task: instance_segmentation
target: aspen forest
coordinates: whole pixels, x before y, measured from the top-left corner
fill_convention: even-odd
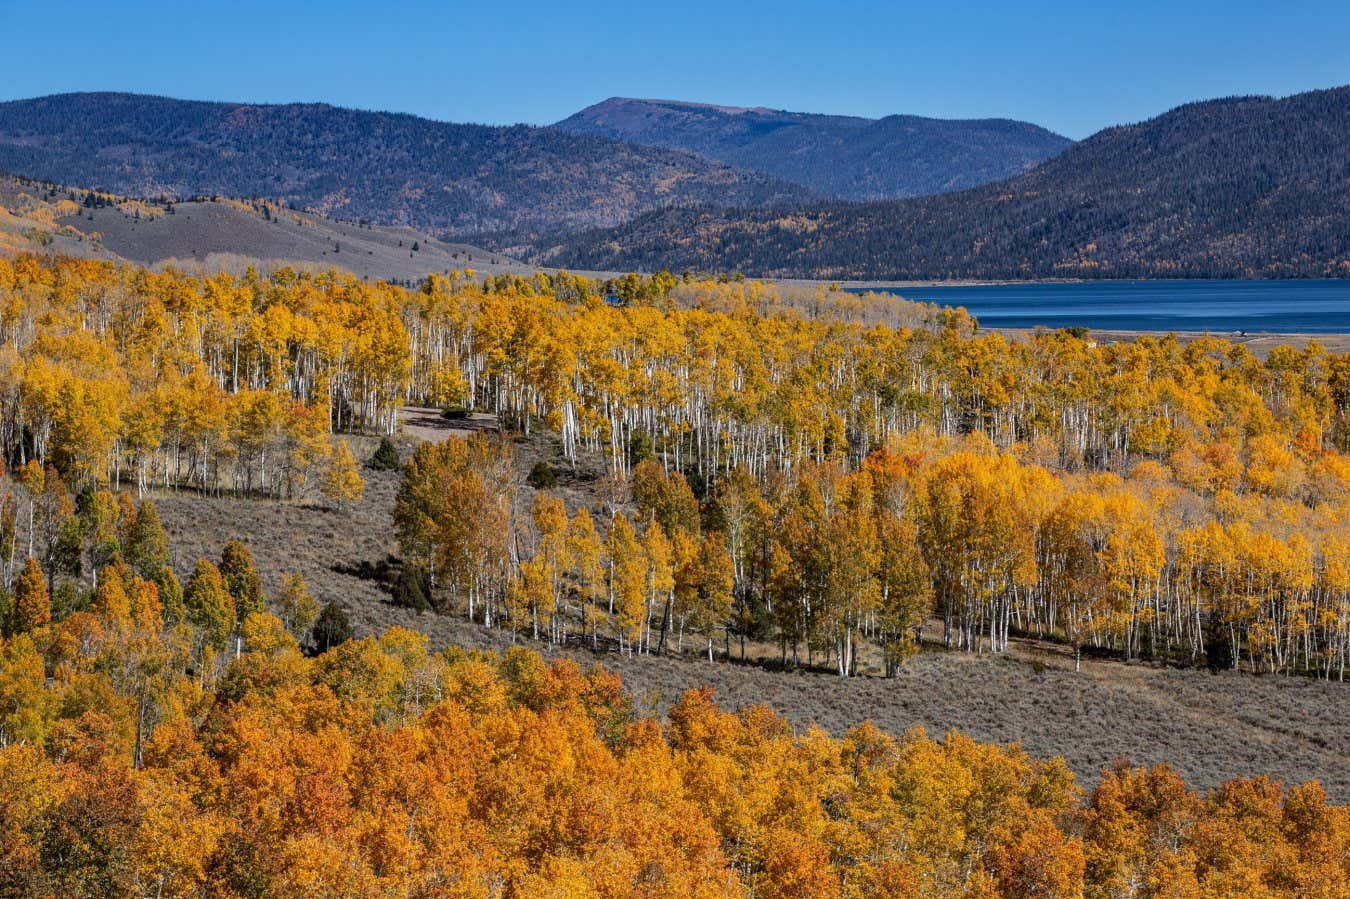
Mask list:
[[[965,312],[831,287],[795,288],[730,277],[441,274],[409,287],[331,272],[195,276],[106,262],[17,255],[0,267],[0,896],[240,897],[309,896],[1185,897],[1350,895],[1350,813],[1315,782],[1287,786],[1261,772],[1195,791],[1170,766],[1116,763],[1087,785],[1062,761],[961,735],[794,726],[765,704],[723,709],[710,689],[684,691],[662,709],[637,701],[605,664],[757,666],[780,676],[889,681],[922,652],[999,659],[1021,640],[1062,653],[1075,673],[1102,660],[1341,688],[1350,658],[1350,359],[1312,341],[1258,355],[1223,338],[1156,336],[1106,342],[1078,330],[991,333]],[[159,509],[176,496],[305,508],[330,521],[349,516],[375,475],[390,477],[388,604],[494,635],[498,651],[439,644],[413,628],[354,629],[337,597],[318,595],[297,568],[267,589],[248,545],[258,538],[245,511],[218,558],[175,558]],[[412,408],[445,424],[438,439],[410,439],[403,426]]]

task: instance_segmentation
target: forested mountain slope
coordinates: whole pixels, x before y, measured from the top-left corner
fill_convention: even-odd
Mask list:
[[[564,228],[615,224],[638,212],[673,204],[710,203],[749,206],[809,198],[809,191],[762,174],[741,171],[687,153],[527,126],[499,127],[438,122],[407,115],[344,109],[322,104],[254,105],[186,101],[129,94],[66,94],[0,104],[0,168],[31,177],[85,185],[129,196],[220,194],[271,198],[333,216],[424,228],[442,235],[544,227]]]
[[[894,114],[880,119],[799,113],[761,108],[740,108],[674,101],[615,98],[586,108],[554,126],[575,133],[615,138],[652,146],[683,149],[741,168],[764,172],[808,187],[824,195],[853,201],[928,195],[964,189],[1019,174],[1070,146],[1072,141],[1033,124],[1003,119],[947,120]]]
[[[621,227],[546,243],[537,258],[593,268],[696,269],[829,278],[1256,277],[1328,277],[1350,275],[1350,227],[1344,212],[1350,202],[1350,87],[1283,97],[1240,97],[1190,104],[1143,123],[1106,129],[1018,178],[950,195],[856,205],[806,206],[791,212],[731,212],[708,209],[676,209],[646,215]]]

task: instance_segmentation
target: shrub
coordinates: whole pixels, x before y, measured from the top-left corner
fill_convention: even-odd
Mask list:
[[[527,483],[536,489],[549,489],[557,486],[557,481],[553,470],[547,462],[541,460],[533,466],[527,478]]]

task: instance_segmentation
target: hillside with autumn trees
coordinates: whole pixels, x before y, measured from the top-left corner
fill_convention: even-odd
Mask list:
[[[606,473],[582,506],[522,485],[510,442],[482,435],[421,446],[410,461],[393,511],[404,560],[430,606],[535,637],[611,639],[625,652],[660,651],[688,635],[707,644],[768,640],[791,660],[823,658],[845,676],[866,644],[893,666],[911,648],[913,626],[936,608],[949,648],[1001,652],[1014,630],[1135,657],[1343,679],[1350,627],[1346,502],[1350,481],[1350,360],[1319,348],[1279,348],[1262,361],[1224,340],[1155,338],[1103,345],[1060,331],[1017,341],[981,333],[965,313],[869,298],[818,298],[807,313],[765,285],[629,278],[603,285],[570,276],[431,277],[417,292],[333,274],[196,278],[89,262],[42,263],[28,256],[4,266],[6,382],[0,445],[14,470],[80,489],[176,489],[296,497],[328,480],[334,432],[394,433],[403,403],[484,408],[521,433],[555,432],[562,465],[600,459]],[[623,309],[599,301],[601,291],[628,295]]]
[[[565,274],[433,276],[413,290],[332,272],[200,277],[99,261],[0,258],[0,597],[0,892],[22,895],[435,895],[1076,896],[1157,895],[1346,895],[1350,873],[1350,820],[1318,784],[1284,787],[1259,772],[1195,794],[1169,768],[1110,767],[1085,791],[1064,763],[951,735],[795,729],[766,708],[721,711],[706,692],[690,692],[661,713],[631,699],[614,676],[525,650],[596,653],[628,666],[739,660],[881,680],[919,653],[924,626],[940,635],[927,652],[1004,656],[1016,640],[1035,639],[1080,655],[1299,680],[1342,681],[1350,645],[1350,362],[1312,342],[1259,357],[1225,340],[1156,337],[1102,344],[1075,333],[988,334],[963,311],[737,280],[628,276],[603,283]],[[175,559],[158,507],[188,496],[200,508],[240,501],[347,517],[379,470],[397,471],[391,503],[389,602],[499,637],[500,654],[470,653],[404,628],[355,632],[343,597],[319,595],[298,569],[266,587],[248,545],[252,516],[239,514],[219,555]],[[363,469],[353,448],[396,433],[406,406],[446,409],[450,425],[490,413],[494,428],[461,427],[403,453],[382,445]]]

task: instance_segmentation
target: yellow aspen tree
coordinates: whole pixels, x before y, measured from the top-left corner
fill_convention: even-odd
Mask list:
[[[42,627],[51,622],[52,613],[49,588],[46,576],[36,559],[30,556],[26,561],[23,569],[16,581],[11,614],[10,630],[15,633],[26,633]]]
[[[650,653],[652,613],[656,612],[659,616],[662,633],[666,631],[672,603],[675,580],[674,549],[659,521],[653,520],[643,536],[643,548],[647,563],[647,588],[644,613],[642,643],[646,652]]]
[[[568,557],[571,561],[572,586],[582,613],[582,636],[590,635],[594,645],[598,645],[599,613],[598,604],[605,595],[606,573],[605,548],[595,528],[593,520],[588,509],[582,506],[572,517],[568,524],[566,536]]]
[[[346,511],[350,504],[359,500],[364,495],[365,483],[359,472],[357,463],[346,441],[339,441],[335,446],[322,481],[322,491],[325,497],[337,503],[339,510]]]
[[[633,646],[641,634],[641,619],[646,591],[646,563],[642,547],[628,518],[621,513],[612,521],[606,545],[609,569],[609,614],[614,618],[614,630],[621,652],[632,652]]]
[[[33,556],[35,545],[35,533],[36,527],[35,512],[39,497],[43,493],[45,482],[45,472],[41,464],[35,459],[31,459],[21,467],[19,474],[19,482],[24,488],[28,495],[28,514],[27,518],[28,556]]]
[[[547,607],[544,611],[547,620],[550,642],[566,643],[566,619],[562,580],[563,574],[571,565],[568,541],[568,519],[565,506],[561,498],[542,491],[536,493],[532,507],[532,520],[539,533],[539,545],[536,557],[544,566],[540,573],[545,576],[544,586],[548,595]]]
[[[283,578],[281,591],[276,598],[276,603],[281,615],[281,619],[288,632],[297,640],[302,640],[317,620],[320,612],[319,602],[311,593],[303,577],[298,573],[290,573]]]

